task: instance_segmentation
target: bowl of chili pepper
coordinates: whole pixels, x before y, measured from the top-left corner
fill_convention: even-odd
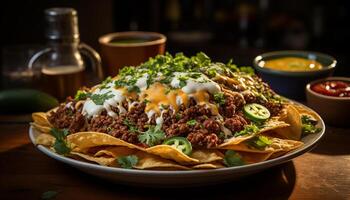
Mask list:
[[[330,78],[320,79],[307,84],[306,89],[306,97],[308,106],[314,109],[320,114],[327,124],[335,126],[350,127],[350,119],[349,115],[350,107],[350,77],[328,77]]]

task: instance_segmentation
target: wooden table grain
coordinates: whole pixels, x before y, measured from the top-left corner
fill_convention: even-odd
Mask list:
[[[334,199],[350,199],[350,129],[327,127],[325,136],[314,150],[299,157],[290,162],[235,181],[213,186],[189,188],[169,189],[134,187],[120,185],[96,178],[50,158],[39,152],[30,141],[28,135],[28,123],[3,123],[0,126],[0,199],[40,199],[44,192],[52,190],[59,192],[54,199],[298,199],[317,199],[321,200]]]

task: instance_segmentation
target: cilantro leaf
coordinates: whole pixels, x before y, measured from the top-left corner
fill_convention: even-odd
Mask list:
[[[99,87],[101,90],[107,88],[107,84],[113,81],[112,80],[112,79],[109,75],[100,85],[100,87]]]
[[[225,154],[224,160],[224,164],[229,167],[238,166],[244,165],[245,164],[244,162],[241,158],[239,154],[232,150],[227,150]]]
[[[264,136],[257,136],[251,139],[246,142],[248,145],[257,149],[261,149],[261,150],[265,148],[267,146],[271,145],[272,143],[273,142],[266,137]]]
[[[224,105],[226,101],[225,98],[224,93],[220,92],[215,94],[214,95],[214,101],[220,105]]]
[[[159,125],[155,125],[157,126],[150,126],[148,130],[144,132],[139,132],[142,133],[138,135],[138,138],[141,143],[144,143],[148,145],[149,146],[153,146],[157,144],[161,143],[161,141],[165,139],[165,133],[161,130],[161,126]]]
[[[65,155],[69,154],[71,150],[68,146],[65,139],[66,137],[69,133],[67,129],[62,129],[62,130],[54,128],[53,127],[50,131],[51,135],[53,135],[55,138],[56,139],[54,144],[53,145],[54,150],[59,154],[64,155]]]
[[[197,123],[198,122],[194,119],[190,120],[185,123],[190,126],[195,126]]]
[[[302,133],[303,135],[317,133],[321,131],[322,129],[318,127],[314,126],[317,124],[317,120],[312,117],[308,115],[303,115],[301,116],[302,126]]]
[[[135,155],[129,155],[127,156],[122,156],[117,158],[117,163],[123,168],[130,169],[134,167],[138,162],[139,161],[137,156]]]
[[[239,68],[240,71],[246,73],[250,75],[254,75],[255,73],[253,68],[248,66],[243,66]]]
[[[114,97],[114,94],[109,94],[110,92],[109,90],[109,92],[102,94],[92,94],[90,97],[91,100],[97,105],[103,105],[103,104],[106,100],[111,98]]]
[[[126,118],[125,120],[124,118],[123,124],[127,126],[128,126],[129,131],[133,133],[139,132],[138,131],[138,129],[135,124],[130,121],[130,120]]]
[[[235,133],[234,136],[235,137],[241,136],[244,135],[257,133],[260,130],[257,125],[253,124],[248,124],[250,125],[246,125],[243,130],[240,131]]]
[[[74,99],[78,101],[80,100],[84,100],[88,98],[91,94],[87,92],[82,90],[78,90],[74,98]]]
[[[51,190],[47,191],[43,193],[42,192],[41,199],[46,200],[54,199],[57,195],[59,193],[56,191]]]

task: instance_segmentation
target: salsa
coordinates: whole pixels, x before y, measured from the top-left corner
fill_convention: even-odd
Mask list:
[[[337,81],[333,80],[335,81],[327,81],[319,83],[317,83],[311,86],[311,89],[316,92],[327,96],[342,97],[350,97],[350,83],[348,82],[341,81]]]
[[[303,58],[295,57],[285,57],[283,58],[273,59],[265,61],[262,61],[265,63],[261,63],[262,67],[279,70],[286,71],[313,71],[322,69],[322,65],[318,62],[316,60],[312,60]]]

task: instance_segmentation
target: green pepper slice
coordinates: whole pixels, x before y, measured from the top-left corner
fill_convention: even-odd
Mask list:
[[[261,122],[266,120],[270,117],[270,113],[268,109],[264,106],[256,103],[252,103],[250,104],[246,104],[243,109],[243,111],[246,117],[251,120],[255,122]]]
[[[192,146],[190,142],[184,137],[173,137],[166,139],[163,143],[163,144],[172,146],[173,147],[177,149],[187,155],[190,155],[192,151]]]

